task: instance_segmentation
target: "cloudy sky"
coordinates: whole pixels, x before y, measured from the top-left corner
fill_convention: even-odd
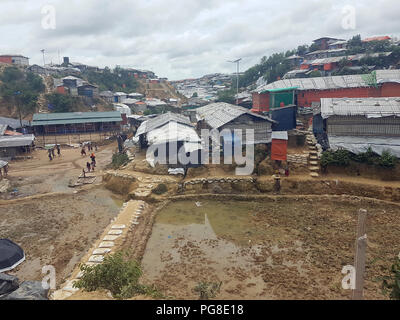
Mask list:
[[[400,36],[400,0],[392,0],[218,0],[71,0],[67,1],[49,0],[0,0],[0,53],[19,53],[30,57],[30,63],[44,64],[41,49],[45,49],[46,62],[59,63],[59,57],[69,56],[71,61],[104,67],[119,65],[152,70],[158,75],[172,80],[195,77],[214,72],[233,73],[236,66],[226,61],[242,57],[241,72],[258,62],[262,56],[294,48],[304,43],[311,44],[312,40],[324,36],[329,36],[347,39],[356,34],[360,34],[364,37],[379,35]]]

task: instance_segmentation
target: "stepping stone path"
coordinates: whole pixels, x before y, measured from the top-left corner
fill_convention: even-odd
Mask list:
[[[114,242],[110,241],[103,241],[105,242],[101,242],[99,245],[99,248],[112,248],[114,246]]]
[[[120,235],[124,232],[121,230],[111,230],[107,233],[110,235]]]
[[[106,235],[103,239],[103,241],[112,241],[116,240],[119,236],[117,235]]]
[[[100,255],[92,255],[89,259],[88,261],[91,262],[99,263],[103,261],[104,260],[104,256]]]
[[[93,252],[93,255],[103,255],[107,253],[111,252],[111,249],[107,248],[97,248],[99,249],[95,249]]]
[[[124,224],[112,224],[118,220],[118,216],[111,220],[111,226],[109,230],[107,235],[104,236],[102,240],[99,244],[97,248],[93,250],[92,254],[84,264],[88,266],[93,266],[98,264],[104,261],[104,256],[112,252],[112,250],[115,246],[115,242],[123,233],[125,229],[132,232],[132,228],[140,223],[138,219],[145,209],[146,205],[144,201],[131,200],[131,201],[124,203],[121,209],[119,216],[125,213],[125,211],[129,205],[133,206],[138,203],[137,207],[135,211],[131,216],[131,219],[129,228]],[[58,290],[53,293],[51,298],[55,300],[64,300],[80,289],[73,288],[73,282],[77,281],[77,280],[82,278],[84,272],[79,271],[73,279],[68,281],[62,289]],[[127,220],[123,220],[124,222]]]

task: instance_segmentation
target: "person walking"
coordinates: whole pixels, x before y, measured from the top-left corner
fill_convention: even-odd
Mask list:
[[[91,169],[91,165],[88,161],[86,165],[86,166],[88,170],[89,173]]]
[[[58,144],[56,145],[57,149],[57,153],[59,157],[61,156],[60,145]]]
[[[52,157],[52,150],[50,149],[48,149],[48,155],[50,162],[53,158]]]
[[[95,155],[93,152],[90,157],[92,161],[93,164],[94,162],[94,166],[96,164]]]
[[[52,156],[54,159],[55,157],[55,153],[54,146],[51,150]]]
[[[84,145],[81,150],[81,156],[86,156],[86,153]]]
[[[4,167],[4,177],[7,177],[9,168],[9,166],[7,163]]]
[[[93,171],[95,171],[94,167],[95,169],[95,161],[92,160],[91,165],[92,172]]]

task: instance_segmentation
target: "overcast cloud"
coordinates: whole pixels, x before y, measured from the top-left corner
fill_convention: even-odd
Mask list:
[[[0,53],[18,53],[28,56],[31,64],[43,64],[41,49],[46,49],[46,62],[59,63],[59,57],[69,56],[71,61],[104,67],[118,65],[152,70],[158,75],[172,80],[195,77],[214,72],[233,73],[236,67],[226,61],[242,57],[241,71],[246,70],[266,55],[295,48],[302,44],[311,44],[312,40],[324,36],[329,36],[347,39],[356,34],[360,34],[364,37],[380,35],[400,36],[400,0],[361,0],[357,1],[333,0],[245,0],[180,0],[176,1],[154,0],[78,0],[62,1],[0,0]],[[44,16],[41,12],[43,5],[53,5],[56,11],[56,30],[44,29],[41,24]],[[347,5],[354,6],[356,15],[356,28],[347,30],[342,27],[343,9]]]

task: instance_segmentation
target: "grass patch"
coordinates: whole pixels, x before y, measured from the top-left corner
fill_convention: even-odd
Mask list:
[[[103,262],[100,264],[92,266],[81,265],[80,269],[83,273],[81,279],[74,283],[74,287],[90,292],[100,289],[105,289],[110,291],[113,296],[118,299],[127,299],[137,295],[147,295],[157,299],[163,298],[163,295],[157,290],[155,286],[151,286],[140,284],[139,280],[142,275],[142,270],[139,263],[136,260],[130,259],[128,254],[124,252],[118,252],[114,254],[106,256]]]

